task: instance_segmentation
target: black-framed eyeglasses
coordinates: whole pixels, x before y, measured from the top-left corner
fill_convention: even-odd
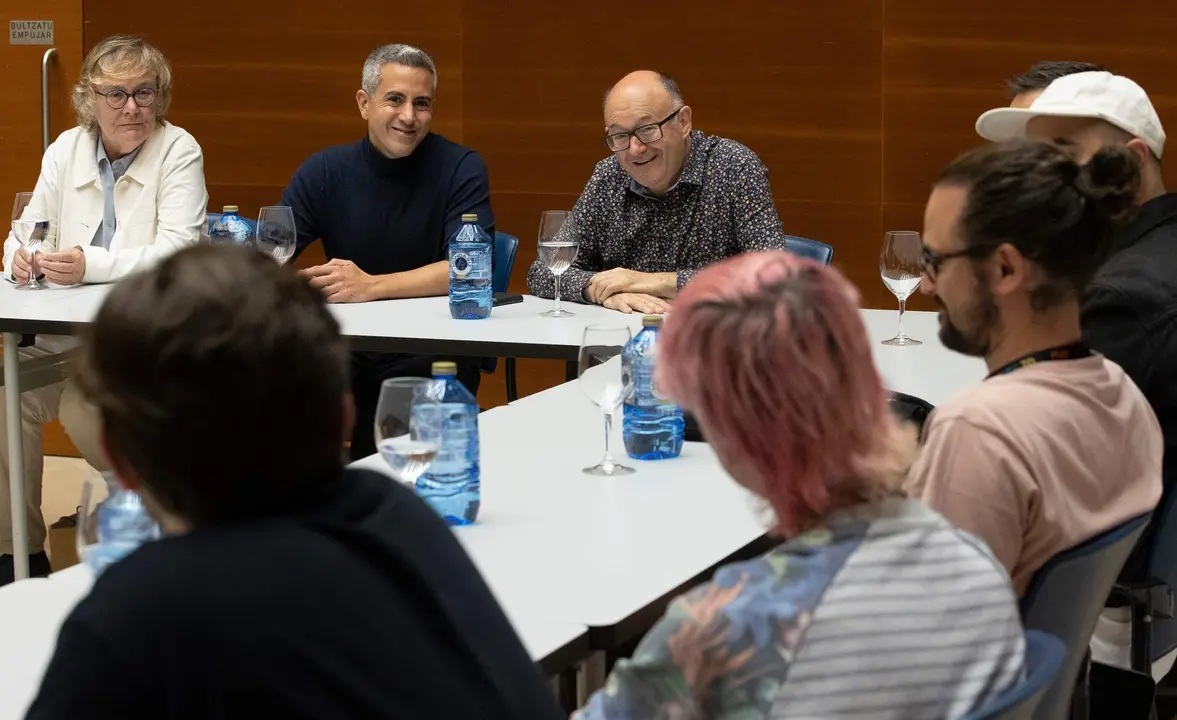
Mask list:
[[[156,89],[144,86],[130,93],[120,89],[114,89],[104,92],[95,88],[93,92],[105,98],[106,102],[111,109],[121,109],[125,106],[129,99],[133,97],[137,107],[146,108],[153,104],[156,98]]]
[[[609,149],[614,152],[620,152],[629,148],[634,137],[644,144],[656,142],[663,137],[663,126],[678,115],[683,108],[679,107],[661,121],[637,127],[631,131],[605,135],[605,140]]]
[[[987,245],[978,245],[955,251],[940,253],[933,251],[925,245],[921,249],[921,261],[925,272],[929,278],[934,280],[943,262],[958,257],[970,257],[976,259],[981,258],[995,251],[995,246]]]

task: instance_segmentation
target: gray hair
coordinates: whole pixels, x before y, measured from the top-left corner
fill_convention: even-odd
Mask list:
[[[362,90],[369,95],[374,95],[380,83],[382,67],[387,64],[396,64],[412,68],[427,70],[433,78],[433,91],[436,92],[437,84],[437,73],[435,64],[432,58],[422,50],[413,46],[398,43],[385,45],[377,48],[368,56],[363,66],[362,75]]]
[[[671,77],[665,74],[659,72],[657,74],[661,84],[670,98],[673,107],[678,108],[686,104],[680,89],[676,81]],[[604,94],[602,104],[602,108],[606,105],[613,88],[609,88]]]

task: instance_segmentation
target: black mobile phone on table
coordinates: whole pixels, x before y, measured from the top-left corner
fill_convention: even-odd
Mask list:
[[[515,304],[523,302],[523,294],[504,292],[493,292],[493,307]]]

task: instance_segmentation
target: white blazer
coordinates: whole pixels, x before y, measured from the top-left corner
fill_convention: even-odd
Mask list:
[[[32,200],[22,216],[46,218],[58,226],[56,248],[42,247],[48,253],[77,246],[84,250],[86,261],[83,283],[103,283],[117,280],[133,272],[148,269],[158,261],[185,247],[197,244],[206,226],[207,197],[201,148],[188,132],[168,123],[157,125],[124,175],[115,182],[115,212],[117,224],[109,249],[90,245],[103,218],[103,192],[96,162],[98,135],[77,127],[62,133],[46,151]],[[3,258],[6,278],[12,278],[12,259],[20,244],[10,232],[5,242]]]

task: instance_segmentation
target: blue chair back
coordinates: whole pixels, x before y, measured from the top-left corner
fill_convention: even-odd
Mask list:
[[[1086,661],[1088,646],[1100,612],[1125,561],[1149,520],[1149,514],[1143,514],[1054,556],[1036,572],[1021,600],[1021,611],[1024,628],[1052,634],[1066,643],[1067,653],[1057,679],[1043,696],[1034,717],[1045,720],[1061,719],[1068,716],[1071,697],[1080,670]]]
[[[492,288],[494,292],[507,292],[519,243],[518,238],[505,233],[496,231],[494,235],[494,243],[492,251]],[[481,362],[480,371],[485,374],[493,373],[497,367],[498,357],[484,357]],[[508,374],[513,375],[512,365],[508,363]]]
[[[785,235],[786,251],[830,266],[832,262],[834,252],[832,246],[818,241],[795,236]]]
[[[494,292],[507,292],[519,243],[518,238],[505,233],[495,231],[494,244],[492,252],[492,287]]]
[[[1045,691],[1055,680],[1063,663],[1067,649],[1065,643],[1053,635],[1029,629],[1025,634],[1025,667],[1026,675],[1023,681],[1006,690],[983,707],[965,716],[964,720],[1030,720]]]
[[[222,217],[223,213],[206,213],[206,233],[210,233],[214,223]],[[249,227],[252,234],[256,235],[257,229],[257,224],[256,220],[242,216],[242,219]]]

